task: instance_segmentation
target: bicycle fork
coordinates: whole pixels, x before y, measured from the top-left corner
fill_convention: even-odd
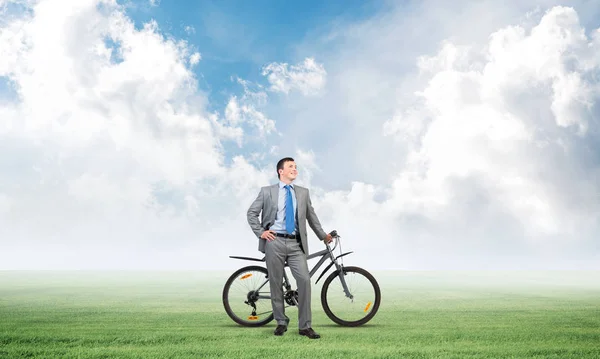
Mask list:
[[[345,274],[343,268],[343,266],[339,265],[336,259],[330,251],[330,256],[332,261],[333,261],[335,267],[338,272],[338,276],[342,284],[343,289],[345,294],[349,299],[353,300],[353,296],[350,292],[348,288],[347,284],[345,280]]]

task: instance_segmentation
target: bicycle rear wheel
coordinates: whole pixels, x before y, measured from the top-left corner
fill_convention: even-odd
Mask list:
[[[222,299],[225,310],[231,319],[241,325],[249,327],[255,327],[264,325],[273,320],[271,301],[264,297],[270,297],[270,289],[267,277],[267,269],[259,266],[248,266],[235,271],[228,279],[223,290]]]
[[[341,281],[339,277],[340,271],[337,270],[327,277],[323,285],[321,293],[321,300],[324,311],[331,320],[340,325],[352,327],[363,325],[373,318],[377,312],[381,301],[381,294],[379,286],[376,280],[370,273],[363,269],[358,267],[343,267],[343,275],[352,299],[345,294]]]

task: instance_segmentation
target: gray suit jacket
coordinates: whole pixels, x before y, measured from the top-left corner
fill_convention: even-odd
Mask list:
[[[247,220],[252,230],[259,240],[259,251],[264,253],[266,240],[259,237],[262,233],[273,225],[276,219],[278,204],[278,199],[279,189],[278,184],[262,187],[257,197],[251,205],[247,212]],[[303,250],[306,255],[310,254],[307,240],[307,236],[306,221],[320,240],[324,240],[328,234],[322,228],[313,208],[310,198],[308,189],[294,184],[297,206],[296,220],[298,224],[301,240]],[[262,211],[260,223],[258,218]]]

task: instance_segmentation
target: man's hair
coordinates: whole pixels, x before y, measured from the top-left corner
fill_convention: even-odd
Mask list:
[[[291,161],[295,161],[293,158],[289,157],[285,157],[278,161],[277,166],[277,175],[279,179],[280,177],[279,170],[284,168],[285,161],[286,162]]]

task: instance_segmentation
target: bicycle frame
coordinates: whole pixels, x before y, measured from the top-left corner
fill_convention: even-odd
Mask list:
[[[323,271],[315,283],[317,283],[331,267],[335,265],[336,270],[339,271],[338,276],[340,279],[345,294],[348,298],[353,299],[353,297],[350,293],[344,278],[343,267],[338,263],[337,259],[352,253],[352,251],[341,254],[336,257],[335,258],[333,252],[338,245],[340,236],[334,236],[335,244],[332,248],[329,243],[325,243],[326,249],[313,253],[307,256],[307,260],[319,257],[321,257],[319,261],[313,266],[308,275],[312,278],[314,275],[328,258],[331,262]],[[284,285],[287,291],[291,291],[291,287],[285,268],[289,266],[285,263],[283,276],[284,280]],[[261,259],[249,257],[231,256],[229,258],[265,262],[266,256]],[[258,299],[271,299],[270,295],[259,295]],[[259,291],[268,283],[268,279],[256,290]]]

